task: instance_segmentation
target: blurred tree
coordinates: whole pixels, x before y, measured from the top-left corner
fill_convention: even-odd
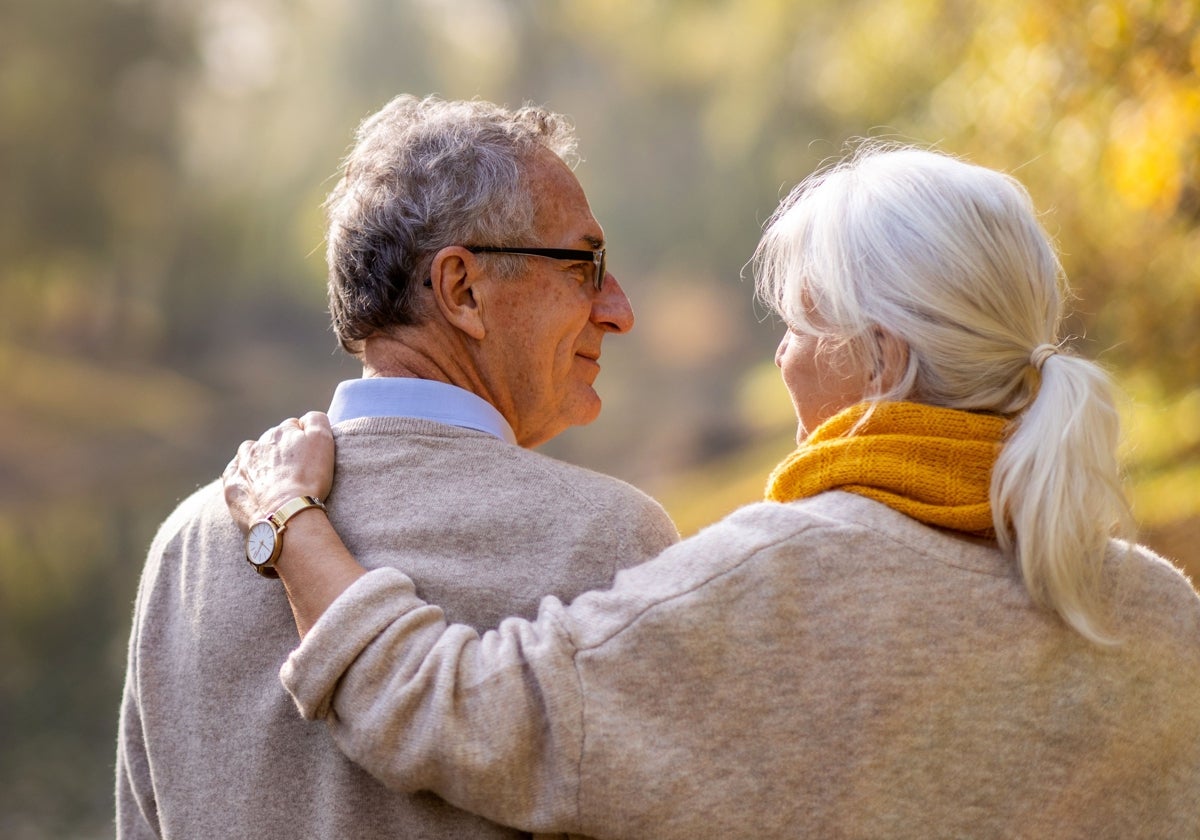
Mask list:
[[[140,437],[138,415],[155,416],[153,386],[167,381],[124,374],[119,370],[159,351],[165,337],[162,305],[171,248],[183,226],[175,209],[181,190],[175,162],[175,105],[190,71],[191,42],[186,20],[163,14],[159,4],[145,0],[63,0],[51,4],[4,0],[0,7],[0,323],[0,646],[0,780],[0,833],[7,837],[86,836],[108,821],[118,656],[110,646],[127,622],[130,578],[119,569],[146,535],[120,516],[120,482],[114,480],[113,448],[81,446],[106,429],[110,443]],[[110,489],[103,498],[79,493],[99,483]]]
[[[175,237],[174,210],[180,189],[175,170],[175,104],[188,73],[190,41],[182,21],[160,14],[156,3],[145,0],[65,0],[51,4],[6,0],[0,11],[0,113],[0,178],[6,186],[0,197],[0,250],[4,267],[0,296],[0,335],[10,341],[58,348],[82,354],[129,355],[152,351],[161,337],[161,315],[158,304],[165,281],[166,253]]]
[[[1062,241],[1067,266],[1083,299],[1081,330],[1119,366],[1147,371],[1177,390],[1200,382],[1200,186],[1200,8],[1191,0],[1066,0],[1056,3],[1022,0],[999,4],[975,0],[808,0],[800,4],[775,0],[676,3],[594,0],[565,6],[563,33],[585,25],[593,35],[587,45],[608,56],[627,97],[654,97],[660,93],[691,103],[703,166],[715,170],[713,194],[689,196],[692,213],[708,220],[693,226],[721,242],[747,222],[745,198],[770,185],[791,185],[854,136],[885,136],[938,146],[1018,175],[1029,187]],[[655,119],[678,119],[679,111],[655,111]]]
[[[944,138],[946,147],[1013,171],[1030,187],[1039,205],[1050,212],[1064,249],[1064,262],[1082,299],[1081,331],[1120,369],[1151,375],[1176,393],[1200,383],[1200,186],[1200,10],[1193,1],[1125,2],[1075,0],[1051,4],[1032,2],[980,5],[980,19],[962,62],[929,95],[927,107],[915,123],[925,136]]]

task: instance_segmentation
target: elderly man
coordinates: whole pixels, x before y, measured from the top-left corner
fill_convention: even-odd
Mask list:
[[[609,557],[631,566],[653,556],[679,536],[656,502],[623,482],[528,451],[572,425],[590,423],[601,409],[594,387],[605,334],[627,332],[634,323],[629,301],[605,265],[604,234],[569,166],[575,139],[562,117],[536,108],[509,111],[484,102],[450,102],[401,96],[363,123],[341,179],[327,201],[330,307],[338,340],[363,363],[364,378],[339,384],[329,409],[339,449],[330,513],[350,548],[368,567],[386,565],[398,555],[421,582],[422,597],[445,606],[449,619],[485,629],[509,614],[532,616],[540,597],[551,591],[564,600],[609,582],[616,570]],[[320,499],[286,505],[243,542],[215,482],[195,493],[168,518],[151,545],[135,608],[117,756],[117,816],[119,837],[500,838],[521,834],[454,808],[432,795],[392,793],[342,756],[325,730],[306,725],[277,681],[279,668],[294,645],[287,598],[272,570],[290,516],[301,516]]]

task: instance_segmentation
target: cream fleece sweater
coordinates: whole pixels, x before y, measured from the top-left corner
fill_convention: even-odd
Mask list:
[[[242,538],[227,512],[218,482],[195,493],[165,522],[151,548],[135,607],[117,756],[118,835],[123,838],[161,837],[197,840],[240,838],[510,838],[524,835],[451,807],[433,795],[391,792],[340,754],[328,732],[303,722],[278,682],[277,672],[295,643],[295,629],[281,583],[258,577],[244,559]],[[331,519],[359,558],[370,568],[402,562],[421,576],[421,594],[444,605],[453,620],[486,629],[511,613],[533,617],[539,598],[549,589],[568,599],[585,590],[610,584],[617,567],[651,558],[679,537],[660,505],[627,484],[508,444],[486,434],[422,420],[376,417],[337,425],[337,473],[328,501]]]
[[[612,590],[583,595],[569,606],[547,597],[536,620],[510,619],[486,634],[446,621],[395,568],[370,572],[337,600],[281,669],[284,683],[306,716],[324,716],[346,754],[398,789],[428,789],[492,819],[536,830],[576,832],[600,838],[1122,838],[1200,838],[1200,599],[1180,572],[1146,550],[1113,545],[1109,564],[1118,647],[1097,648],[1033,605],[1017,575],[992,544],[929,528],[868,499],[832,491],[797,503],[751,505],[642,566],[621,572]]]

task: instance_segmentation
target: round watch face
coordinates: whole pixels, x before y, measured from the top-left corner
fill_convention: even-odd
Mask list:
[[[252,526],[248,533],[246,545],[247,557],[251,563],[257,566],[262,566],[271,560],[276,541],[276,532],[271,523],[266,521],[259,521]]]

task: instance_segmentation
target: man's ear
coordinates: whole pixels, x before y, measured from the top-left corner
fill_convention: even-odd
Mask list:
[[[476,294],[476,285],[483,279],[478,262],[470,251],[459,246],[449,246],[438,251],[434,256],[430,266],[429,282],[438,309],[449,323],[476,340],[482,340],[486,333],[480,303]]]

